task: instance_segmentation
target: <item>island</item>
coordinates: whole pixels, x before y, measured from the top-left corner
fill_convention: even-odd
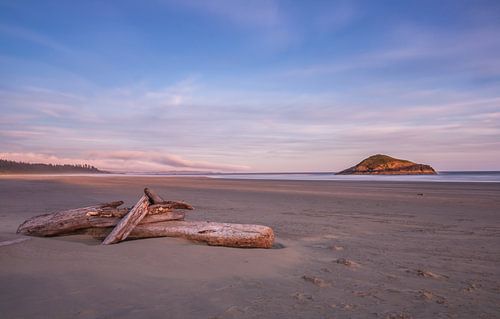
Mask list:
[[[93,166],[86,164],[75,165],[69,164],[61,164],[63,165],[55,164],[31,163],[20,162],[8,160],[0,159],[0,175],[5,174],[90,174],[109,173],[101,170]]]
[[[365,159],[358,164],[340,172],[336,173],[336,175],[434,175],[438,173],[429,165],[415,163],[407,160],[398,159],[386,155],[378,154],[369,157]]]

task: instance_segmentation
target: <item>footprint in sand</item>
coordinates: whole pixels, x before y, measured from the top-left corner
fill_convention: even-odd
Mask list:
[[[344,258],[340,258],[334,261],[338,264],[340,264],[349,267],[355,268],[360,267],[360,264],[351,260]]]
[[[399,312],[395,313],[390,313],[386,314],[385,319],[412,319],[413,317],[409,314],[405,312]]]
[[[429,291],[423,290],[419,292],[420,296],[425,300],[430,301],[434,301],[439,304],[444,304],[447,302],[446,298],[443,297],[435,294]]]
[[[302,278],[304,280],[308,282],[310,282],[317,286],[321,288],[330,287],[331,287],[331,283],[328,282],[320,278],[312,276],[303,275]]]
[[[338,309],[339,308],[343,310],[348,311],[352,310],[357,307],[353,304],[346,304],[342,303],[339,305],[335,304],[331,304],[330,307],[334,309]]]
[[[445,275],[437,274],[429,271],[425,271],[420,269],[417,269],[416,272],[417,276],[424,277],[424,278],[441,279],[448,279],[449,277]]]
[[[353,310],[356,306],[352,304],[342,304],[342,309],[348,311]]]
[[[308,294],[297,292],[292,295],[299,303],[304,303],[308,301],[312,301],[313,300],[313,296]]]
[[[242,308],[237,306],[229,306],[224,312],[225,314],[234,315],[240,315],[245,313],[246,312],[246,308]]]
[[[321,249],[328,249],[336,251],[340,251],[344,250],[344,247],[335,245],[331,245],[326,243],[317,243],[319,244],[314,244],[309,247]]]
[[[470,283],[469,283],[467,287],[462,289],[463,292],[472,292],[480,288],[481,286],[480,284]]]

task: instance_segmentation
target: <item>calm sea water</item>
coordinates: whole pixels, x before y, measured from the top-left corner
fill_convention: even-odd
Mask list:
[[[328,181],[399,181],[426,182],[479,182],[500,183],[500,171],[479,171],[481,172],[465,171],[460,172],[457,171],[453,172],[441,172],[437,175],[367,175],[336,175],[330,172],[291,173],[228,173],[219,173],[207,174],[199,173],[195,174],[183,173],[151,173],[147,174],[141,173],[123,173],[101,174],[66,174],[60,176],[79,176],[108,177],[112,176],[119,177],[164,177],[168,176],[173,177],[204,177],[224,179],[248,179],[271,180],[315,180],[319,181],[323,180]],[[0,178],[4,177],[9,178],[13,176],[23,176],[21,175],[0,175]],[[37,175],[40,176],[56,176],[52,174],[47,175]],[[34,175],[24,175],[28,177]]]
[[[332,173],[276,173],[254,174],[228,174],[206,175],[213,178],[236,179],[257,179],[280,180],[321,180],[344,181],[406,181],[429,182],[495,182],[500,183],[500,171],[487,172],[485,171],[477,172],[468,171],[464,172],[441,172],[437,175],[351,175],[336,175]]]

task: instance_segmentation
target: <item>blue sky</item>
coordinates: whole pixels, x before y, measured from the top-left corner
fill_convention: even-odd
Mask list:
[[[336,171],[352,165],[372,154],[383,153],[432,165],[439,170],[500,170],[500,1],[181,1],[152,1],[0,1],[0,157],[37,162],[86,162],[105,169],[143,171],[182,170],[261,171]]]

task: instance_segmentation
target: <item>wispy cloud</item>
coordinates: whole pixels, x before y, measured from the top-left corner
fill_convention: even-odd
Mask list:
[[[253,42],[272,50],[282,50],[297,42],[302,35],[294,22],[292,17],[280,1],[270,0],[263,0],[256,3],[243,0],[223,0],[207,1],[185,0],[181,1],[173,0],[166,0],[165,3],[176,9],[182,8],[198,14],[203,14],[212,17],[218,23],[223,23],[238,28],[247,33],[247,37]]]
[[[203,161],[196,161],[188,160],[177,155],[169,154],[163,154],[159,152],[149,151],[116,151],[112,152],[98,152],[85,154],[80,157],[61,157],[53,154],[39,153],[24,153],[6,152],[0,153],[0,158],[3,159],[36,163],[71,164],[88,164],[93,165],[101,169],[119,172],[165,172],[175,170],[180,170],[193,171],[197,170],[234,171],[248,170],[250,167],[239,165],[229,165],[218,163],[214,163]]]
[[[229,20],[231,23],[249,27],[266,27],[264,28],[278,27],[284,24],[285,17],[277,1],[271,0],[267,0],[261,1],[257,4],[242,0],[222,0],[206,1],[184,0],[176,2],[176,4],[204,12]]]
[[[11,7],[12,19],[0,25],[0,38],[11,47],[0,55],[0,111],[0,142],[3,152],[21,154],[31,152],[42,159],[85,160],[107,169],[153,170],[182,169],[320,170],[341,169],[371,152],[384,152],[450,169],[500,168],[498,152],[500,95],[498,89],[500,81],[500,26],[494,14],[477,15],[476,8],[489,9],[479,4],[458,6],[442,19],[438,14],[451,5],[431,4],[414,12],[403,4],[399,7],[350,1],[302,2],[218,0],[212,1],[191,1],[161,0],[141,7],[128,3],[110,5],[116,14],[95,15],[95,6],[82,4],[80,12],[72,6],[61,8],[64,19],[31,12],[37,21],[23,25],[24,4]],[[70,19],[76,23],[65,35],[53,26]],[[73,52],[70,43],[75,43],[88,52]],[[89,19],[95,19],[95,27],[88,28]]]
[[[354,1],[334,1],[326,3],[328,4],[320,7],[318,12],[315,12],[315,17],[312,18],[314,28],[315,27],[321,32],[333,32],[341,30],[341,29],[352,25],[362,14],[359,8]]]
[[[152,102],[149,104],[155,104],[168,107],[171,106],[179,106],[189,104],[191,101],[191,97],[193,93],[196,89],[196,81],[195,77],[190,77],[172,85],[163,88],[159,90],[153,90],[145,92],[144,97]]]
[[[337,58],[333,61],[324,61],[320,63],[290,69],[284,72],[283,76],[301,76],[312,77],[351,73],[360,75],[372,72],[371,77],[377,77],[381,73],[373,73],[377,70],[381,72],[385,69],[406,66],[411,67],[426,65],[415,71],[403,69],[407,75],[415,74],[424,70],[428,73],[435,73],[439,70],[445,70],[449,76],[456,76],[461,73],[466,73],[466,77],[477,76],[500,76],[500,58],[497,53],[500,49],[500,43],[497,36],[500,29],[494,28],[482,28],[472,29],[461,32],[402,25],[390,33],[381,45],[371,50],[345,57]]]
[[[116,89],[91,96],[74,96],[70,93],[39,89],[26,91],[27,97],[32,97],[33,92],[40,94],[39,102],[62,99],[61,104],[69,111],[50,115],[41,111],[36,119],[27,118],[12,125],[4,121],[0,136],[0,140],[13,142],[38,154],[61,154],[79,154],[68,158],[87,160],[105,169],[162,170],[169,168],[226,170],[230,171],[251,168],[255,170],[297,170],[306,165],[314,170],[342,169],[344,162],[332,163],[330,159],[345,157],[345,163],[355,160],[367,152],[385,152],[417,160],[425,149],[428,162],[443,157],[445,152],[464,159],[463,148],[481,150],[482,154],[491,153],[498,142],[500,127],[497,120],[500,106],[500,96],[480,91],[463,93],[453,90],[409,90],[405,87],[383,86],[343,93],[310,95],[292,92],[235,91],[209,87],[198,79],[177,82],[158,90],[145,87]],[[15,108],[6,109],[5,116],[21,116],[27,107],[33,116],[32,98],[22,97],[24,92],[17,92],[13,101],[9,100],[10,95],[2,95],[1,104],[10,105],[15,102]],[[184,97],[181,106],[169,100],[171,95],[182,93]],[[364,97],[374,95],[378,97],[366,103]],[[19,153],[19,149],[9,145],[9,150]],[[92,109],[79,108],[83,105],[91,105]],[[85,116],[91,109],[94,113],[90,116]]]
[[[0,34],[36,44],[62,53],[75,53],[72,49],[65,45],[55,40],[50,37],[35,31],[22,27],[11,25],[0,24]]]

